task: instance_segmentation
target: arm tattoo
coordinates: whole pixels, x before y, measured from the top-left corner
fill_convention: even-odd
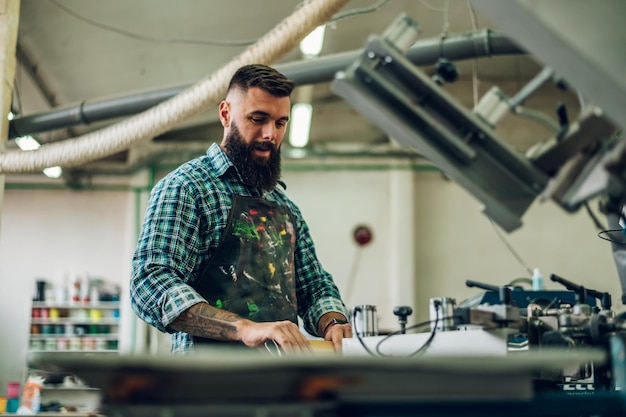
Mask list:
[[[175,330],[202,337],[220,340],[237,340],[237,330],[234,322],[243,319],[232,313],[217,308],[205,303],[199,303],[194,305],[185,311],[175,320],[171,323],[171,327]]]

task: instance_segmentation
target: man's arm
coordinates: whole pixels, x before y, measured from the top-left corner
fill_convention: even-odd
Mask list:
[[[243,320],[242,318],[230,312],[221,310],[206,303],[198,303],[189,308],[179,315],[169,326],[174,330],[205,338],[227,341],[233,341],[237,340],[237,327],[236,322]]]
[[[203,302],[194,305],[183,312],[169,325],[172,329],[193,335],[212,339],[230,341],[239,341],[250,348],[262,345],[269,340],[273,340],[286,352],[310,352],[310,344],[294,323],[290,321],[284,321],[257,323],[243,318],[235,314],[212,306]]]

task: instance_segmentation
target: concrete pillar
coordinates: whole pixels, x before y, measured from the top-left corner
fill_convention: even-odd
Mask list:
[[[393,247],[390,253],[389,263],[390,267],[390,281],[389,304],[391,308],[402,305],[410,306],[415,310],[415,245],[415,226],[414,187],[414,172],[410,169],[397,168],[391,171],[390,178],[390,242],[393,242]],[[398,329],[397,317],[387,311],[382,316],[379,311],[381,318],[380,328]],[[415,312],[409,319],[409,323],[413,322],[415,318]]]
[[[0,105],[0,153],[6,152],[8,133],[8,121],[7,117],[11,105],[16,62],[16,47],[20,4],[20,0],[0,0],[0,80],[2,81],[0,89],[2,98]],[[2,357],[8,358],[0,363],[0,374],[3,384],[7,381],[24,381],[24,363],[18,358],[23,358],[24,353],[23,346],[12,344],[8,346],[3,342],[2,349]],[[5,184],[5,175],[0,175],[0,225],[1,223]],[[7,297],[11,297],[12,292],[7,289],[0,298],[0,303],[4,304]],[[11,334],[3,334],[3,337],[12,338]],[[0,395],[4,395],[3,387],[0,387]],[[11,277],[2,277],[6,279]]]
[[[8,121],[7,116],[11,108],[16,62],[16,49],[20,4],[20,0],[0,0],[0,78],[2,82],[0,89],[2,97],[0,104],[0,153],[4,153],[6,149],[8,134]],[[0,220],[2,211],[5,185],[5,175],[0,175]]]

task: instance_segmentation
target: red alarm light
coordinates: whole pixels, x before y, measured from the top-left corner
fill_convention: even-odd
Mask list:
[[[372,238],[372,233],[371,229],[367,226],[363,225],[360,225],[355,228],[353,235],[355,240],[358,245],[363,246],[371,242]]]

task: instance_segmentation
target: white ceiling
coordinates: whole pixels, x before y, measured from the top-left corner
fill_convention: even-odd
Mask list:
[[[56,105],[94,98],[192,83],[218,69],[242,50],[243,46],[227,46],[226,43],[253,42],[291,14],[300,0],[107,0],[22,0],[19,28],[19,46],[37,67],[37,72],[50,90]],[[407,13],[420,23],[423,38],[439,36],[447,22],[449,32],[463,32],[472,30],[471,16],[466,0],[391,0],[374,12],[336,21],[327,32],[323,51],[324,55],[362,48],[368,36],[383,32],[400,13]],[[377,0],[351,0],[343,11],[370,6]],[[293,51],[281,61],[300,60],[298,51]],[[508,71],[518,71],[512,58]],[[485,20],[478,19],[479,27],[485,27]],[[448,3],[448,12],[443,11]],[[502,66],[496,72],[501,74]]]
[[[302,2],[294,0],[21,0],[18,40],[18,67],[16,76],[14,108],[23,115],[44,112],[51,108],[74,105],[82,101],[107,98],[191,84],[211,74],[289,15]],[[487,28],[499,29],[471,10],[467,0],[352,0],[341,12],[364,11],[330,23],[322,52],[324,56],[363,48],[369,35],[382,33],[400,13],[406,13],[420,24],[422,40]],[[314,102],[317,109],[312,134],[313,143],[359,140],[367,144],[388,139],[330,91],[326,83],[315,86]],[[535,75],[539,68],[533,58],[522,54],[479,59],[477,76],[483,81],[524,81]],[[168,141],[193,142],[194,146],[188,149],[178,145],[180,159],[187,159],[191,153],[199,152],[198,141],[203,149],[212,141],[221,139],[221,132],[215,124],[214,111],[166,136]],[[113,122],[109,120],[87,125],[38,135],[42,142],[61,140]],[[455,91],[464,97],[471,88],[472,61],[458,62],[461,80]],[[108,159],[108,163],[128,167],[129,153],[124,153]],[[301,60],[299,52],[294,50],[282,59],[280,63]],[[146,164],[159,159],[153,154],[140,163]]]

